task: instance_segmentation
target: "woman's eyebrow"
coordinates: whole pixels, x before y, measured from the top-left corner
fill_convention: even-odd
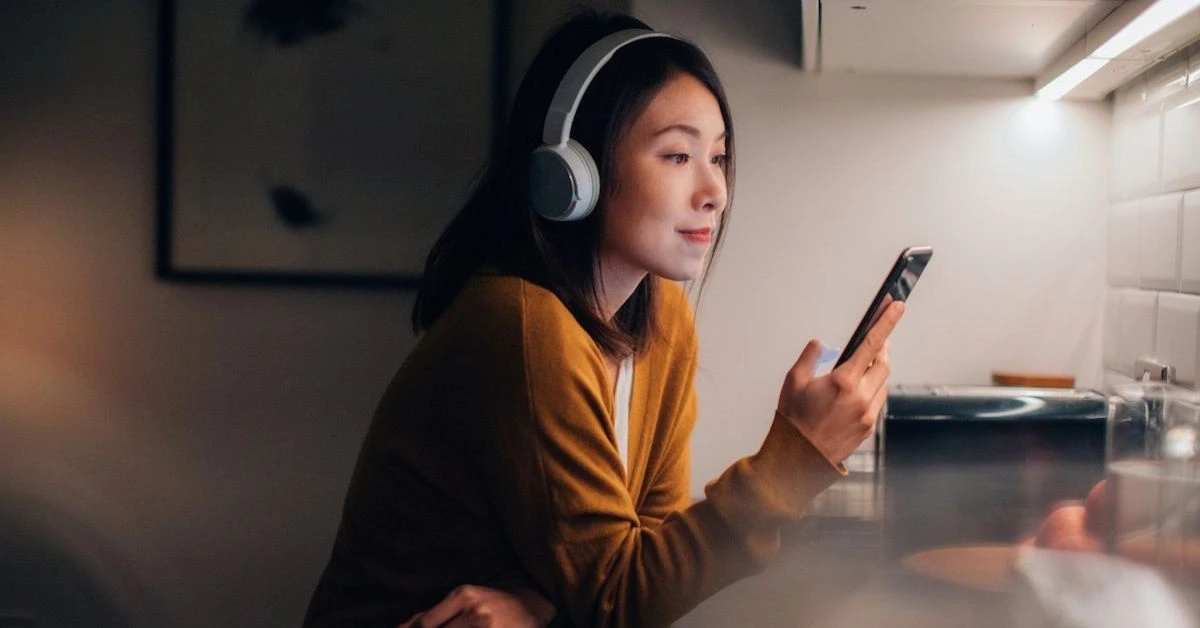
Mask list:
[[[698,139],[701,137],[701,132],[697,127],[683,123],[674,123],[660,129],[653,134],[656,137],[674,130],[682,132]],[[715,140],[720,140],[725,138],[727,132],[723,131]]]

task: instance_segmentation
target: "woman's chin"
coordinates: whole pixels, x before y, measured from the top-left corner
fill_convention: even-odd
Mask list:
[[[679,282],[690,281],[694,280],[700,276],[700,269],[664,269],[662,272],[654,273],[666,279]]]

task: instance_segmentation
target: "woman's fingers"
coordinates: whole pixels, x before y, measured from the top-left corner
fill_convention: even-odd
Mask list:
[[[779,411],[795,423],[825,456],[836,463],[844,460],[873,430],[887,395],[887,380],[890,374],[890,359],[888,353],[888,338],[905,310],[903,302],[893,302],[883,313],[868,334],[864,342],[847,361],[826,376],[813,379],[812,367],[820,352],[819,343],[811,342],[789,372],[780,394]]]
[[[411,624],[411,628],[441,628],[461,613],[464,608],[472,603],[474,592],[474,588],[468,585],[456,588],[440,602],[431,608],[415,616]]]
[[[877,355],[873,363],[864,374],[860,382],[860,387],[869,395],[873,398],[877,394],[879,390],[886,390],[887,380],[890,375],[890,365],[889,342],[885,341],[882,349]]]
[[[802,386],[812,379],[812,374],[822,351],[821,344],[818,340],[814,339],[809,341],[790,370],[788,376],[797,387]]]
[[[901,300],[892,303],[884,312],[868,333],[862,344],[858,347],[850,358],[837,369],[843,371],[847,380],[856,381],[863,377],[884,347],[887,340],[899,321],[904,311],[904,304]]]
[[[516,628],[534,628],[548,624],[556,614],[556,610],[552,604],[535,591],[526,586],[520,586],[510,590],[493,589],[476,585],[464,585],[453,590],[438,604],[422,613],[416,615],[398,628],[486,628],[497,626]]]
[[[444,628],[477,628],[486,624],[481,624],[463,614],[460,614],[441,627]]]
[[[811,381],[813,370],[821,352],[821,343],[815,339],[809,341],[792,367],[787,373],[784,385],[781,390],[777,408],[787,414],[789,406],[788,401],[793,392],[801,389]]]
[[[870,426],[873,431],[883,406],[887,399],[888,391],[886,386],[881,386],[876,392],[869,405],[867,411],[863,417],[863,421]]]

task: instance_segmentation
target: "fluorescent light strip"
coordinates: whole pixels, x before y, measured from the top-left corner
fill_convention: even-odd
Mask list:
[[[1103,67],[1112,59],[1117,57],[1179,18],[1200,6],[1200,0],[1158,0],[1089,55],[1081,60],[1037,91],[1037,97],[1054,101],[1064,96]]]
[[[1200,0],[1158,0],[1094,51],[1090,56],[1111,59],[1120,55],[1192,10],[1200,6]]]
[[[1042,99],[1053,100],[1059,99],[1090,77],[1109,62],[1109,60],[1090,57],[1087,57],[1081,60],[1037,91],[1037,96]]]

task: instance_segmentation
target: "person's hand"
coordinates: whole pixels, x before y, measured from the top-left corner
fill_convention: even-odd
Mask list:
[[[397,628],[542,628],[550,623],[556,614],[556,609],[551,603],[532,590],[523,587],[507,591],[466,584],[455,589],[440,602],[427,610],[416,614]]]
[[[1021,544],[1062,551],[1087,552],[1100,552],[1104,549],[1100,538],[1106,526],[1106,482],[1102,480],[1091,489],[1085,502],[1074,501],[1064,502],[1055,506],[1041,523],[1036,536],[1027,539]]]
[[[890,372],[887,340],[903,314],[904,302],[894,302],[885,310],[854,354],[847,361],[827,375],[813,378],[813,369],[821,351],[819,341],[811,340],[788,373],[780,394],[777,411],[788,419],[832,462],[841,463],[874,431],[877,417],[887,396],[886,380]]]
[[[1077,500],[1060,504],[1051,510],[1041,524],[1032,544],[1037,547],[1061,551],[1084,552],[1100,552],[1104,548],[1099,539],[1090,532],[1088,524],[1089,514],[1085,506]]]

